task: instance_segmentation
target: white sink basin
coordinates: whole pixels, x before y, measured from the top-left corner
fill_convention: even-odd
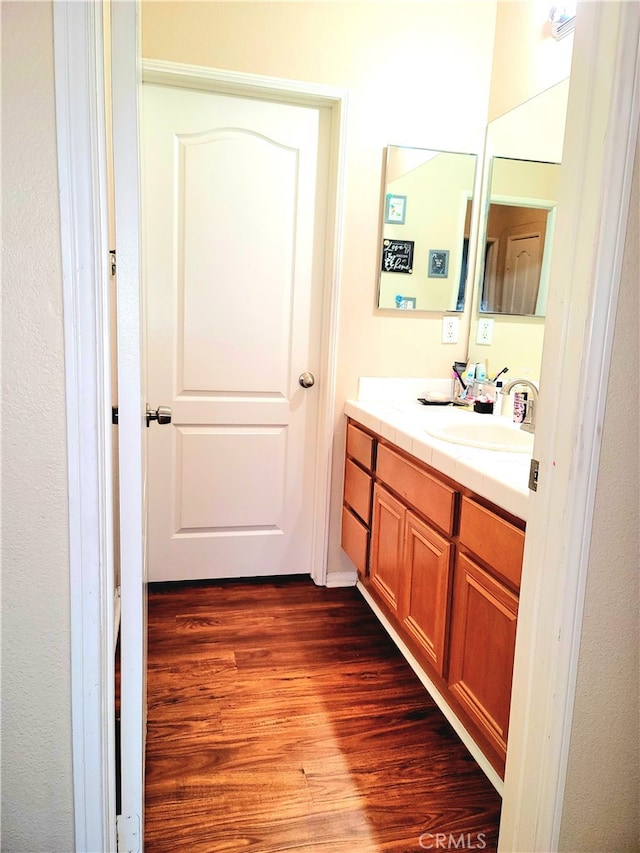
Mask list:
[[[457,444],[484,449],[506,452],[527,453],[532,454],[534,435],[524,431],[510,422],[502,422],[494,420],[491,416],[480,415],[470,420],[468,414],[458,419],[445,420],[431,424],[424,431],[435,438]]]

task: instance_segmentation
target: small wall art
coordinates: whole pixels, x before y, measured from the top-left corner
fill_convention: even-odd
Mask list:
[[[385,205],[385,223],[405,225],[407,197],[402,195],[387,194]]]
[[[428,267],[428,277],[433,278],[446,278],[448,274],[449,254],[449,250],[429,250]]]
[[[395,305],[396,309],[409,310],[416,310],[416,297],[408,297],[400,295],[395,295]]]
[[[382,272],[391,272],[411,274],[412,270],[414,249],[414,241],[395,240],[383,239],[382,264],[381,268]]]

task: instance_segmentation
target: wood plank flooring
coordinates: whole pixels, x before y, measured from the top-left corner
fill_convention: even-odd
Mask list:
[[[429,849],[496,849],[501,800],[384,631],[356,589],[319,589],[307,577],[261,581],[151,587],[149,599],[148,715],[145,836],[147,853],[275,853],[280,850],[326,853],[408,853]]]

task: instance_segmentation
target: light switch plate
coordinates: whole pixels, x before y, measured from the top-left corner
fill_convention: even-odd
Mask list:
[[[476,341],[477,345],[490,345],[492,342],[494,320],[489,318],[481,318],[478,322]]]
[[[459,326],[459,318],[455,316],[444,316],[442,322],[442,343],[447,344],[454,344],[458,342]]]

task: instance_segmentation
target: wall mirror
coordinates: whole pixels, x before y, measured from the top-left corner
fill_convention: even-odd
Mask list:
[[[472,205],[478,155],[388,145],[386,154],[380,254],[378,308],[384,309],[426,311],[463,311],[468,273]]]
[[[544,321],[559,178],[560,174],[569,83],[567,78],[488,124],[485,155],[484,206],[480,231],[468,349],[469,359],[477,361],[489,359],[491,373],[509,365],[509,376],[539,377],[544,331]]]

